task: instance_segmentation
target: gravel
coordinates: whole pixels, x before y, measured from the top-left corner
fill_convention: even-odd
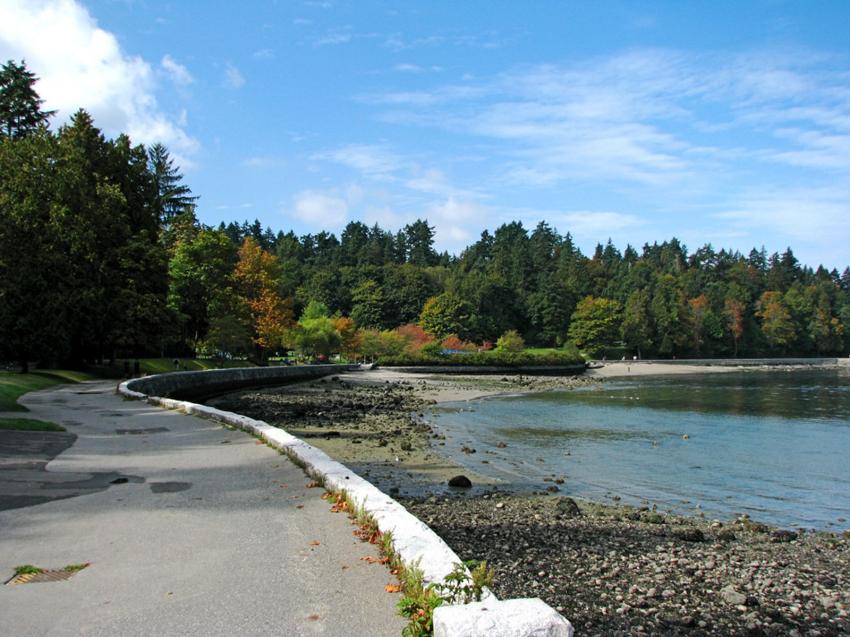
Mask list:
[[[494,493],[481,496],[436,497],[402,500],[409,510],[431,526],[464,559],[484,559],[497,571],[493,591],[501,598],[540,597],[574,623],[578,635],[778,635],[821,636],[850,634],[850,538],[826,533],[786,531],[779,542],[773,538],[774,530],[743,517],[729,523],[664,515],[650,510],[576,502],[567,497],[523,496]]]

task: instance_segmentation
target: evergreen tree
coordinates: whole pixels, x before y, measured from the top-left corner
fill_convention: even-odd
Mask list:
[[[0,135],[12,138],[22,137],[32,133],[40,126],[46,125],[49,119],[56,111],[43,111],[40,106],[44,103],[33,87],[38,80],[35,74],[28,70],[23,59],[19,65],[10,60],[0,68]]]
[[[149,150],[150,171],[153,178],[155,193],[155,209],[161,223],[167,225],[171,223],[173,219],[187,208],[193,206],[198,197],[191,194],[191,189],[183,183],[183,176],[179,171],[165,146],[157,142]]]

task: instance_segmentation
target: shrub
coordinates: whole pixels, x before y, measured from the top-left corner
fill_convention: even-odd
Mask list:
[[[576,351],[570,350],[540,353],[522,352],[508,352],[496,350],[488,352],[476,352],[453,354],[443,354],[435,352],[433,344],[425,347],[417,353],[394,356],[381,356],[378,360],[379,364],[385,366],[501,366],[508,367],[531,366],[556,366],[576,364],[581,364],[585,361]]]
[[[515,330],[507,330],[497,341],[496,347],[497,351],[510,352],[519,352],[523,350],[525,346],[524,338]]]
[[[477,351],[477,346],[472,342],[464,341],[454,334],[451,334],[442,340],[441,345],[444,350],[471,351]]]

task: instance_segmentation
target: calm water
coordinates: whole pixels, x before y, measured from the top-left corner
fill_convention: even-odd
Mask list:
[[[451,404],[434,414],[435,426],[448,437],[445,450],[454,460],[477,472],[503,479],[509,485],[520,488],[546,485],[544,477],[565,477],[561,492],[602,501],[616,494],[628,503],[654,502],[662,509],[694,514],[698,507],[710,517],[728,518],[737,513],[748,513],[755,519],[781,526],[798,526],[837,530],[850,527],[850,488],[850,369],[783,372],[753,372],[611,381],[587,389]],[[459,452],[464,444],[478,451],[470,456]],[[509,446],[498,449],[500,440]]]

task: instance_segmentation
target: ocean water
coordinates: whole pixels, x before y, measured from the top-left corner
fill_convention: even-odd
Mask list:
[[[748,372],[615,380],[572,391],[501,397],[443,405],[431,418],[437,430],[448,437],[442,452],[473,471],[503,480],[505,486],[524,490],[552,485],[543,479],[564,478],[560,493],[604,502],[616,496],[630,504],[656,504],[660,509],[687,514],[702,513],[725,520],[742,513],[777,526],[837,530],[850,529],[850,409],[850,370]],[[476,449],[474,455],[461,452],[462,446]]]

